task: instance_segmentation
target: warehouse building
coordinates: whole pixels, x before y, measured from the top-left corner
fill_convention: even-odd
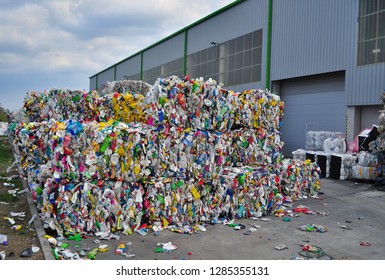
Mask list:
[[[111,66],[90,77],[90,90],[102,90],[107,82],[124,79],[141,80],[153,84],[158,77],[167,77],[171,75],[211,78],[223,84],[224,88],[235,91],[258,88],[269,89],[280,96],[285,103],[285,113],[281,129],[285,155],[290,155],[295,149],[305,148],[306,131],[344,131],[348,141],[352,141],[363,128],[371,128],[373,124],[378,124],[379,111],[382,107],[380,98],[385,91],[385,0],[244,0],[234,2]]]

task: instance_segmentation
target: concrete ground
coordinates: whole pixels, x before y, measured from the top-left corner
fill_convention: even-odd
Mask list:
[[[119,240],[102,240],[98,245],[94,242],[96,238],[83,239],[79,242],[64,240],[60,241],[71,244],[68,248],[72,253],[84,249],[93,249],[102,244],[108,245],[109,250],[105,252],[98,252],[95,260],[125,260],[124,256],[115,254],[115,250],[120,243],[131,244],[126,246],[127,252],[134,255],[126,260],[178,260],[182,259],[193,260],[277,260],[306,258],[348,260],[385,260],[385,192],[377,189],[371,184],[351,181],[339,181],[328,179],[322,179],[319,198],[309,198],[295,202],[294,207],[301,205],[306,206],[316,214],[307,214],[301,213],[296,217],[290,217],[291,221],[284,221],[284,217],[271,216],[271,221],[254,220],[248,219],[236,220],[237,224],[245,225],[245,229],[236,229],[223,224],[207,225],[206,231],[191,235],[172,232],[168,230],[163,230],[156,236],[151,230],[145,237],[135,232],[131,235],[121,235]],[[41,243],[46,259],[52,260],[51,246],[43,236],[44,232],[37,218],[35,225],[40,236]],[[320,225],[328,230],[325,232],[310,232],[299,230],[301,226],[308,224]],[[164,244],[170,242],[178,248],[167,253],[156,253],[157,244]],[[318,247],[318,253],[303,251],[301,246],[306,244]],[[245,234],[253,225],[261,226],[253,232]],[[275,247],[284,244],[287,248],[280,250]]]

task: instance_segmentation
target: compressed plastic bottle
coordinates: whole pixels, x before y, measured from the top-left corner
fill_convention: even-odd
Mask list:
[[[5,245],[9,244],[7,242],[7,236],[3,234],[0,234],[0,244]]]

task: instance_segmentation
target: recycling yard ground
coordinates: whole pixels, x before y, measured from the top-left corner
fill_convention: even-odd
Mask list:
[[[84,238],[79,242],[64,239],[58,242],[69,244],[68,251],[75,253],[82,250],[86,253],[102,245],[108,245],[108,251],[96,253],[96,260],[201,260],[282,260],[305,259],[368,260],[385,260],[385,192],[379,190],[372,183],[321,179],[321,191],[318,198],[309,198],[297,201],[288,209],[292,210],[299,206],[306,206],[312,214],[300,213],[286,221],[288,216],[278,217],[269,215],[269,221],[245,219],[235,221],[235,223],[246,226],[240,229],[221,224],[205,225],[206,231],[192,234],[181,234],[165,229],[156,235],[150,230],[147,235],[143,236],[135,232],[131,235],[119,235],[119,239],[106,240],[93,237]],[[22,183],[17,180],[12,181],[16,187],[5,186],[8,181],[1,179],[0,184],[1,195],[0,200],[1,215],[0,234],[8,235],[8,246],[0,245],[0,250],[5,252],[6,260],[54,260],[50,244],[44,236],[46,234],[39,218],[35,220],[31,229],[28,226],[28,221],[37,210],[27,193],[21,193],[14,199],[6,193],[11,189],[22,190]],[[15,218],[16,222],[23,225],[22,230],[13,230],[5,217],[9,217],[11,211],[27,213],[23,219]],[[327,232],[310,232],[299,230],[300,227],[307,224],[321,225]],[[178,248],[169,252],[155,253],[157,245],[168,243],[169,241]],[[4,174],[6,168],[13,161],[2,149],[2,178],[11,174]],[[32,246],[41,247],[41,251],[22,258],[21,253]],[[131,257],[115,254],[116,247],[121,243],[126,245],[127,252]],[[302,250],[304,244],[318,247],[319,253],[310,253]],[[282,250],[278,250],[279,245],[284,245]]]

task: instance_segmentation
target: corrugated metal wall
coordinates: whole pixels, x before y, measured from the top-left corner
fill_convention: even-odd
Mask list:
[[[184,33],[181,33],[174,37],[173,37],[166,41],[148,50],[143,53],[143,69],[144,71],[157,66],[161,65],[179,58],[183,57],[184,53]]]
[[[210,47],[210,42],[215,42],[220,43],[262,28],[265,30],[267,26],[268,2],[267,0],[253,0],[251,1],[245,1],[229,9],[214,17],[209,19],[198,25],[194,26],[188,30],[188,41],[187,54],[190,54],[206,48]],[[266,42],[267,32],[263,32],[264,42]]]
[[[268,11],[268,1],[264,0],[253,0],[249,1],[245,1],[223,12],[218,15],[207,20],[189,29],[187,33],[187,55],[211,47],[210,42],[222,43],[234,38],[251,32],[259,29],[263,29],[262,64],[265,64],[266,54],[267,31]],[[262,70],[261,82],[239,85],[235,85],[228,87],[224,85],[225,88],[239,91],[247,89],[264,87],[265,73],[265,69],[263,65]]]
[[[272,54],[271,75],[272,80],[277,80],[310,75],[314,74],[338,71],[345,69],[352,50],[352,43],[351,38],[355,31],[354,20],[356,23],[356,16],[353,18],[352,7],[352,0],[298,0],[294,1],[280,0],[273,0],[272,48],[271,50]]]
[[[335,72],[326,74],[290,79],[281,82],[281,97],[285,104],[285,115],[283,119],[283,124],[281,128],[282,138],[285,144],[283,149],[284,155],[290,155],[293,150],[305,148],[306,133],[311,130],[320,131],[339,131],[344,133],[346,129],[346,110],[345,81],[344,72]]]
[[[90,84],[89,86],[90,90],[96,90],[97,86],[96,84],[97,80],[97,77],[96,76],[92,76],[94,77],[90,78]]]
[[[346,81],[346,89],[348,96],[347,105],[370,105],[381,104],[380,96],[385,92],[385,63],[378,64],[362,66],[358,67],[354,65],[349,66],[347,70]]]
[[[141,62],[141,55],[136,55],[138,56],[133,57],[128,60],[123,61],[123,62],[116,65],[116,80],[124,79],[122,78],[125,76],[130,76],[136,74],[140,72]]]
[[[116,67],[111,67],[98,75],[97,84],[97,88],[99,91],[101,87],[105,87],[102,85],[105,85],[107,81],[111,82],[115,80],[114,78],[115,68]]]
[[[351,50],[347,66],[346,75],[347,104],[348,106],[363,105],[371,105],[382,104],[379,98],[385,90],[385,63],[380,63],[361,66],[357,66],[358,30],[359,25],[357,19],[359,15],[359,0],[353,0],[354,4],[351,4],[354,18],[352,20],[352,26],[354,26],[354,34],[350,41]]]

